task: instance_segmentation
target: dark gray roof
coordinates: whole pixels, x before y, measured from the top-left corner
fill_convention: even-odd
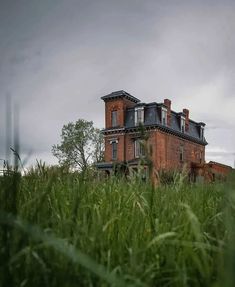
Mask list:
[[[181,133],[180,121],[180,117],[181,113],[177,113],[171,110],[171,122],[169,126],[166,126],[161,123],[161,104],[155,103],[149,104],[144,104],[144,122],[143,124],[145,128],[158,128],[164,131],[189,140],[196,142],[203,145],[207,144],[205,138],[200,138],[200,127],[206,125],[201,122],[195,122],[189,119],[189,127],[187,131]],[[135,107],[139,107],[139,103],[133,107],[126,110],[125,117],[125,127],[122,129],[126,132],[130,131],[128,130],[138,129],[138,126],[135,125]],[[115,127],[111,129],[104,129],[104,133],[109,132],[107,133],[114,132],[119,132]]]
[[[180,121],[180,113],[177,113],[173,111],[171,111],[171,121],[170,126],[166,126],[162,125],[161,120],[161,104],[153,103],[149,104],[145,104],[144,111],[144,126],[147,127],[155,126],[165,130],[166,131],[170,132],[182,137],[197,141],[199,143],[203,144],[207,144],[206,140],[200,138],[200,126],[205,126],[205,124],[201,122],[197,123],[191,120],[189,120],[189,126],[188,130],[183,133],[181,132]],[[137,105],[133,107],[126,110],[125,123],[125,128],[128,129],[134,128],[136,127],[135,122],[135,108]]]
[[[202,122],[196,122],[189,119],[189,126],[187,131],[181,133],[180,121],[181,115],[185,115],[182,112],[178,113],[172,110],[171,111],[171,121],[169,126],[163,125],[161,122],[161,108],[167,106],[163,103],[156,103],[158,102],[146,103],[140,102],[140,100],[134,97],[128,93],[122,90],[114,92],[100,98],[105,101],[106,101],[118,98],[125,98],[135,103],[133,107],[126,109],[125,113],[125,125],[122,129],[122,131],[127,132],[131,129],[136,129],[139,127],[135,125],[135,108],[144,106],[144,121],[143,125],[147,128],[158,128],[167,132],[174,134],[183,138],[188,139],[201,144],[206,145],[207,143],[205,139],[200,138],[200,128],[206,125]],[[118,128],[111,128],[103,130],[105,132],[112,133],[119,132]]]
[[[121,91],[116,91],[102,97],[100,98],[105,101],[110,100],[116,98],[125,98],[135,103],[139,103],[141,101],[123,90],[119,90]]]

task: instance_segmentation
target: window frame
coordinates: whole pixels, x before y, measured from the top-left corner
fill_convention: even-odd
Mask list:
[[[111,110],[111,126],[113,127],[117,127],[118,126],[117,115],[117,110],[113,110],[112,112]],[[114,116],[115,114],[115,118]]]
[[[200,139],[204,140],[204,128],[202,125],[200,128]]]
[[[111,148],[111,152],[112,160],[117,160],[118,156],[118,139],[111,139],[110,142]],[[117,148],[114,148],[115,147]]]
[[[134,158],[141,158],[145,156],[144,144],[143,140],[139,139],[135,139],[134,142]]]
[[[167,108],[163,107],[161,109],[161,121],[162,125],[167,126]]]
[[[136,126],[140,124],[143,124],[144,122],[144,107],[139,107],[135,108],[135,124]]]
[[[180,129],[182,133],[185,133],[186,129],[185,131],[186,119],[184,116],[181,116],[180,123]]]
[[[110,144],[112,144],[112,160],[117,160],[117,155],[118,145],[117,141],[114,141]]]
[[[185,146],[181,145],[180,146],[179,156],[180,162],[184,162],[184,147]]]
[[[203,161],[203,151],[200,151],[199,154],[199,162],[202,163]]]

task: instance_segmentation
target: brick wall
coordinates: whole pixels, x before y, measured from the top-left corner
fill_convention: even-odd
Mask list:
[[[133,139],[134,133],[129,133],[131,134],[126,134],[125,140],[126,146],[126,152],[125,150],[126,160],[128,161],[133,159],[134,157],[134,141]]]
[[[124,115],[125,117],[125,112],[126,108],[135,105],[134,103],[126,99],[114,99],[116,100],[111,100],[106,102],[105,105],[105,126],[106,128],[110,128],[112,127],[111,116],[112,111],[117,111],[117,120],[118,126],[123,127],[124,125],[125,120]]]
[[[192,162],[197,163],[205,163],[205,147],[201,145],[185,140],[173,135],[158,130],[154,130],[149,132],[149,137],[147,142],[148,150],[152,159],[155,169],[159,170],[162,169],[170,170],[171,169],[181,169],[185,163],[189,168]],[[117,138],[118,142],[117,161],[128,161],[134,159],[134,139],[137,133],[130,133],[124,134],[109,135],[105,137],[105,161],[112,162],[112,144],[109,142]],[[180,160],[180,149],[181,145],[183,148],[183,161]]]
[[[201,145],[182,139],[179,137],[159,131],[155,131],[155,145],[152,150],[156,150],[155,152],[155,156],[153,157],[154,165],[156,169],[180,169],[186,163],[190,168],[191,162],[199,163],[205,161],[205,147]],[[183,156],[183,161],[180,160],[180,148],[182,145],[184,153]]]
[[[229,166],[224,165],[216,162],[209,162],[208,165],[210,168],[212,173],[213,171],[216,174],[228,175],[232,170],[233,169]]]
[[[123,161],[125,160],[124,155],[124,142],[125,138],[124,134],[116,134],[112,135],[105,136],[105,156],[104,154],[105,160],[106,162],[110,162],[113,161],[112,158],[112,146],[111,142],[114,140],[116,140],[118,141],[117,148],[117,160],[115,161]]]
[[[153,162],[154,168],[158,170],[163,169],[169,170],[172,169],[181,169],[185,163],[190,167],[192,162],[197,163],[205,163],[205,147],[201,145],[192,142],[162,131],[156,129],[148,132],[149,134],[148,142],[149,150],[151,150],[151,157]],[[137,134],[133,132],[126,134],[122,133],[109,135],[105,135],[105,162],[112,162],[112,144],[109,142],[115,139],[118,140],[117,151],[117,161],[128,161],[134,159],[134,139]],[[111,115],[113,110],[117,111],[117,121],[119,128],[124,127],[125,119],[124,117],[126,108],[135,105],[134,103],[126,99],[113,99],[105,102],[105,128],[112,128]],[[171,100],[165,99],[164,103],[168,109],[168,123],[170,122]],[[182,145],[184,152],[184,158],[182,162],[180,159],[180,148]],[[186,115],[186,130],[187,128],[189,111],[184,108],[184,112]]]

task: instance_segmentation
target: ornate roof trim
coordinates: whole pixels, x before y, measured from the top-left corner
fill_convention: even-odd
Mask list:
[[[121,91],[116,91],[102,97],[101,98],[102,100],[107,101],[118,98],[125,98],[135,103],[139,103],[140,101],[139,99],[131,95],[125,91],[123,90],[119,90]]]

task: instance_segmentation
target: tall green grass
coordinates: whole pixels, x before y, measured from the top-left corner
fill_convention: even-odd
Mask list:
[[[40,164],[37,169],[31,171],[27,176],[21,177],[17,175],[0,177],[0,286],[196,286],[235,286],[235,253],[234,249],[235,237],[234,231],[235,217],[235,190],[234,177],[226,183],[191,185],[184,182],[180,176],[172,185],[155,187],[136,178],[131,180],[115,177],[108,179],[98,179],[91,175],[69,174],[66,170],[49,168]]]

